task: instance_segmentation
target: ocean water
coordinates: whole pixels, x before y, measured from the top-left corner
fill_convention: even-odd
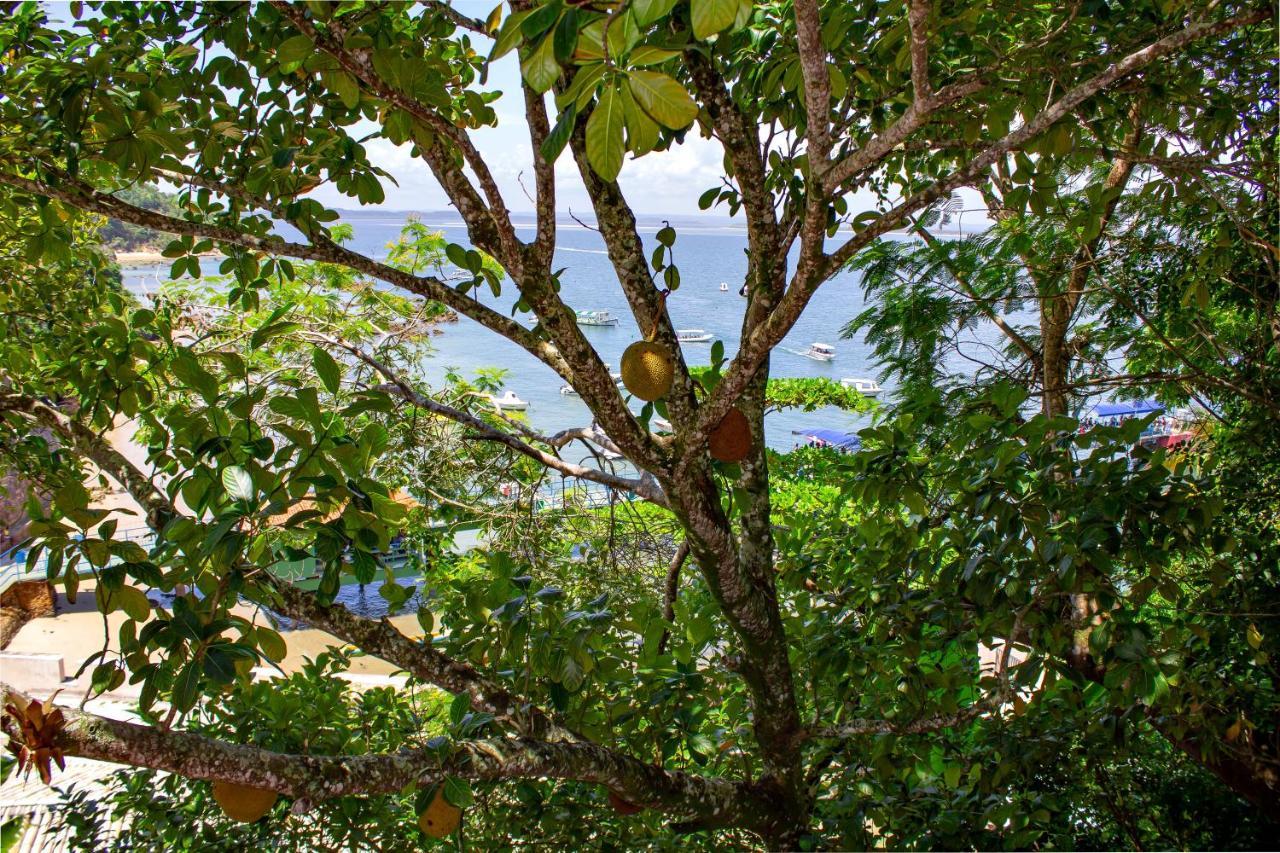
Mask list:
[[[728,220],[678,220],[675,259],[681,274],[681,287],[668,298],[668,310],[677,329],[702,328],[723,342],[728,357],[737,351],[746,300],[737,294],[747,267],[745,230]],[[434,350],[421,367],[428,383],[439,383],[450,368],[470,377],[480,368],[505,369],[505,387],[530,404],[526,415],[531,426],[546,433],[591,423],[590,411],[578,398],[561,395],[562,379],[516,345],[465,318],[445,326],[433,340]],[[841,340],[839,330],[865,307],[858,276],[841,272],[820,288],[793,329],[772,356],[771,375],[778,377],[879,377],[864,339]],[[620,320],[616,327],[585,327],[585,335],[616,371],[625,347],[643,336],[633,320],[598,233],[571,221],[559,225],[555,268],[562,268],[562,296],[577,310],[607,310]],[[868,424],[869,417],[829,408],[807,413],[792,411],[771,413],[766,420],[766,440],[772,449],[787,450],[803,440],[797,433],[807,429],[824,428],[854,431]],[[362,212],[348,216],[355,232],[350,248],[378,258],[386,257],[386,245],[396,239],[405,221],[405,214]],[[168,265],[126,268],[125,284],[137,292],[152,290],[167,276]],[[464,226],[449,213],[423,214],[421,220],[457,244],[468,245]],[[497,298],[485,286],[473,292],[489,305],[509,315],[518,296],[509,280]],[[819,362],[800,355],[814,342],[830,343],[837,351],[833,362]],[[683,344],[686,361],[692,365],[710,363],[709,344]],[[641,231],[648,251],[657,243],[653,236],[663,222],[642,220]],[[202,261],[202,271],[216,275],[218,260]],[[532,239],[531,223],[520,225],[521,238]],[[729,285],[727,293],[718,290],[722,281]],[[893,390],[884,381],[886,396]]]

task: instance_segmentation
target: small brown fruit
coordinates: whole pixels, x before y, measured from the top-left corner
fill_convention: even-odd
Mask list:
[[[260,819],[272,809],[279,797],[276,791],[221,781],[216,781],[212,783],[213,796],[226,815],[233,820],[245,823],[253,823]]]
[[[621,372],[623,383],[629,392],[644,401],[652,402],[661,399],[669,392],[673,378],[673,363],[669,352],[659,344],[647,341],[639,341],[630,345],[625,351],[621,360]]]
[[[715,429],[710,434],[708,443],[710,455],[719,462],[736,463],[746,458],[752,446],[752,437],[749,423],[745,415],[736,407],[730,409]]]
[[[430,837],[439,839],[447,837],[456,831],[460,825],[462,814],[461,810],[448,801],[443,794],[443,788],[439,788],[435,793],[427,808],[419,815],[418,826],[423,833]]]
[[[608,789],[608,801],[611,807],[618,813],[622,815],[632,815],[643,811],[643,806],[634,803],[627,800],[611,789]]]

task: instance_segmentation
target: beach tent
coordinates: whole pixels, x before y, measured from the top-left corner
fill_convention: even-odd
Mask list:
[[[1100,418],[1116,417],[1123,418],[1135,417],[1151,413],[1159,413],[1164,411],[1164,406],[1155,401],[1149,400],[1113,403],[1103,403],[1098,405],[1092,413],[1093,417]]]
[[[821,446],[830,446],[842,450],[851,452],[859,450],[861,446],[860,438],[856,434],[827,429],[812,429],[814,430],[794,431],[793,434],[802,435],[812,443]]]

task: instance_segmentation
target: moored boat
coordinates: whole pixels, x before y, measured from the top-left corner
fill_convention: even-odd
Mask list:
[[[501,411],[526,411],[529,407],[529,403],[518,397],[514,392],[508,390],[500,397],[496,397],[492,394],[486,395],[486,399]]]
[[[575,312],[575,317],[576,321],[579,325],[590,326],[614,326],[618,325],[619,320],[608,311],[596,310],[580,310]]]
[[[840,380],[842,385],[868,397],[877,397],[883,390],[874,379],[861,378],[855,377],[847,377]]]
[[[676,337],[679,342],[686,343],[704,343],[712,341],[713,335],[701,329],[684,329],[676,331]]]

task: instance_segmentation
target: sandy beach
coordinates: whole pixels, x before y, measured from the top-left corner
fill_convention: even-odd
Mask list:
[[[65,695],[84,695],[89,687],[90,675],[87,671],[77,679],[72,678],[82,662],[105,647],[117,651],[119,627],[127,618],[121,610],[104,616],[95,609],[94,581],[87,579],[80,586],[76,603],[72,604],[59,592],[56,616],[31,618],[16,634],[5,650],[10,653],[56,654],[62,656],[67,678],[59,687]],[[315,628],[281,632],[287,647],[287,655],[278,665],[285,674],[299,670],[306,659],[315,657],[328,648],[345,645],[334,636]],[[352,659],[348,674],[356,677],[389,676],[398,669],[390,663],[369,655],[362,655]],[[417,638],[423,634],[414,613],[391,618],[390,623],[407,636]],[[257,624],[270,624],[266,614],[243,604],[237,604],[232,612]],[[55,688],[53,684],[25,684],[14,678],[13,686],[39,694]],[[118,699],[136,698],[137,687],[126,684],[109,696]],[[259,668],[261,675],[279,674],[274,666],[264,665]]]

